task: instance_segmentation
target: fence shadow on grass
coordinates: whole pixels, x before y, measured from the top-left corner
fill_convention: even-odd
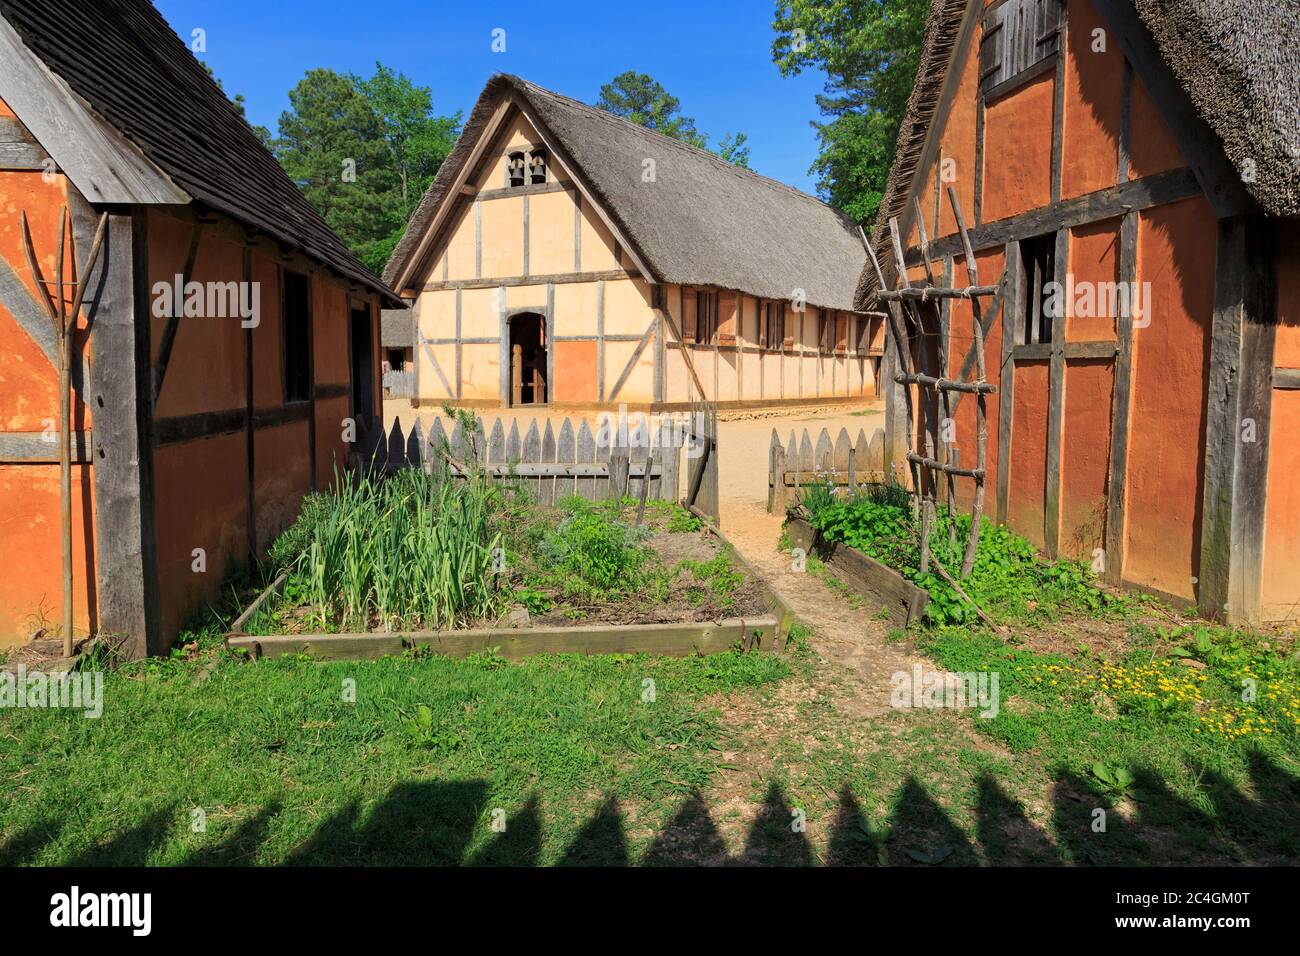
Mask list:
[[[1294,859],[1300,846],[1300,780],[1257,752],[1249,757],[1249,786],[1239,789],[1214,770],[1199,768],[1201,798],[1194,805],[1178,797],[1152,772],[1141,772],[1122,804],[1094,780],[1060,769],[1049,797],[1052,835],[1040,828],[990,772],[976,780],[973,824],[965,828],[910,774],[889,801],[892,811],[882,826],[873,826],[862,807],[862,796],[844,784],[827,819],[808,820],[808,831],[829,825],[828,838],[814,841],[797,824],[801,809],[773,782],[748,827],[743,850],[732,856],[702,794],[688,793],[637,860],[628,845],[623,811],[616,796],[607,794],[556,861],[566,866],[701,866],[1042,865],[1279,864]],[[506,826],[470,855],[469,846],[493,817],[487,781],[410,781],[395,786],[364,818],[358,798],[330,817],[284,858],[283,865],[429,865],[536,866],[541,860],[545,829],[545,811],[536,792],[506,814]],[[179,819],[189,820],[185,808],[168,804],[95,845],[54,861],[76,866],[145,865],[176,834]],[[283,808],[274,801],[211,846],[191,852],[185,865],[242,865],[254,862]],[[43,849],[58,839],[68,823],[46,816],[0,842],[0,866],[37,862]],[[1098,811],[1104,811],[1105,830],[1097,830]]]

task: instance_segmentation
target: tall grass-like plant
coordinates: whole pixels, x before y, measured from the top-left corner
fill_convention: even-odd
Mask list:
[[[499,493],[481,476],[473,475],[463,481],[452,480],[442,469],[431,475],[419,469],[405,469],[386,477],[370,474],[336,473],[335,492],[318,498],[302,537],[304,545],[292,569],[321,627],[443,628],[494,615],[500,601],[492,580],[494,554],[501,542],[490,521]]]

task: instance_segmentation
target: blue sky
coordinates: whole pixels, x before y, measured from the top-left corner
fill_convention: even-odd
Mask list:
[[[623,3],[595,0],[465,0],[458,2],[396,0],[154,0],[157,7],[187,43],[196,27],[206,31],[207,52],[199,56],[212,66],[230,94],[244,94],[250,120],[274,130],[289,90],[309,68],[321,67],[370,75],[377,59],[431,88],[437,112],[468,111],[489,75],[506,71],[585,102],[593,102],[601,85],[626,68],[649,73],[681,100],[682,109],[715,144],[724,134],[738,130],[748,133],[753,169],[812,193],[816,187],[807,172],[817,153],[816,133],[809,124],[818,114],[814,98],[824,82],[819,71],[783,79],[770,59],[772,3],[767,0],[663,0]],[[506,52],[491,52],[492,29],[506,30]]]

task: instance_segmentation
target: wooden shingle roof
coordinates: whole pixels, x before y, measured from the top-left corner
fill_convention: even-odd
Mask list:
[[[397,298],[340,240],[274,159],[200,63],[148,0],[0,0],[0,14],[25,46],[82,104],[118,132],[183,194],[270,235],[393,301]],[[60,157],[43,142],[57,162]]]

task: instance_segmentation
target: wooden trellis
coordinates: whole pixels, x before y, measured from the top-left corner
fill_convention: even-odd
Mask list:
[[[889,333],[899,365],[895,379],[901,386],[906,409],[909,449],[906,456],[911,477],[913,512],[921,524],[920,569],[923,573],[931,569],[957,586],[932,552],[931,538],[936,520],[935,492],[942,480],[946,485],[950,538],[955,544],[955,479],[970,478],[975,484],[971,531],[967,540],[959,578],[969,577],[974,563],[984,508],[987,467],[987,433],[986,396],[997,392],[997,386],[987,381],[981,299],[998,293],[999,285],[980,285],[973,248],[954,188],[948,187],[947,194],[962,242],[969,285],[960,287],[937,283],[932,269],[928,238],[919,201],[914,200],[926,284],[914,287],[908,278],[898,220],[891,216],[889,226],[899,288],[889,288],[873,249],[867,242],[867,251],[880,285],[879,299],[888,306]],[[947,336],[940,333],[936,304],[954,299],[971,301],[975,376],[970,380],[948,378],[949,361]],[[951,421],[953,410],[952,393],[976,395],[976,466],[964,467],[952,443],[940,438],[940,416]],[[911,391],[916,385],[920,418],[918,429]],[[916,347],[912,347],[908,326],[914,331]]]

